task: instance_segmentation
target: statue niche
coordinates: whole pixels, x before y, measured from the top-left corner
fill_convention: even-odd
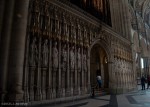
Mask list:
[[[36,64],[38,61],[38,52],[37,43],[36,45],[37,39],[35,38],[33,38],[33,40],[30,46],[29,55],[29,62],[30,66],[36,66]]]
[[[64,44],[62,51],[62,70],[65,71],[66,71],[67,67],[67,57],[66,44]]]
[[[59,54],[58,56],[57,42],[55,42],[52,50],[52,66],[54,69],[58,69],[58,58]]]
[[[86,73],[87,71],[87,59],[86,50],[84,50],[83,57],[83,69]]]
[[[42,62],[43,66],[47,66],[48,64],[48,57],[49,53],[48,46],[48,42],[47,38],[44,42],[43,46],[42,57]]]
[[[74,46],[73,46],[70,51],[70,66],[71,70],[74,70],[75,66],[75,57],[74,50]]]
[[[77,63],[78,61],[77,66],[77,68],[80,72],[81,70],[81,53],[80,48],[78,48],[77,59]]]

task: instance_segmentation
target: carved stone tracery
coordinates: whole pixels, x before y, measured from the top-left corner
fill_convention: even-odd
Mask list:
[[[113,81],[120,85],[119,80],[119,76],[123,73],[119,71],[127,72],[130,68],[128,67],[131,63],[132,59],[131,53],[128,48],[131,47],[122,40],[118,43],[119,39],[114,37],[104,29],[105,30],[101,30],[101,26],[95,24],[75,14],[71,13],[63,8],[58,7],[50,2],[44,0],[42,1],[35,0],[33,3],[35,3],[33,9],[30,10],[31,16],[31,20],[32,20],[29,24],[29,32],[28,34],[30,39],[29,46],[29,63],[30,67],[29,80],[27,81],[33,81],[29,85],[29,89],[30,97],[31,101],[34,100],[34,93],[36,93],[36,89],[40,90],[43,95],[43,99],[46,99],[45,93],[50,93],[50,98],[54,99],[54,98],[63,96],[68,96],[76,94],[76,89],[78,86],[78,94],[84,93],[87,88],[89,88],[87,81],[89,81],[89,73],[90,71],[88,65],[89,61],[88,60],[88,54],[89,48],[93,43],[94,41],[99,40],[107,44],[111,48],[114,59],[114,65],[115,63],[114,72],[114,76],[118,77],[118,80]],[[126,67],[122,67],[125,62]],[[39,61],[39,55],[41,60],[42,62]],[[35,89],[35,84],[38,85]],[[122,41],[125,45],[121,44]],[[46,83],[48,79],[49,83]],[[50,88],[48,92],[47,85],[49,89]]]

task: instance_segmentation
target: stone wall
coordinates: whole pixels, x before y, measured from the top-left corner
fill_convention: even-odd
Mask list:
[[[102,29],[102,25],[96,20],[92,19],[92,16],[87,18],[86,14],[82,14],[81,11],[74,10],[73,8],[69,7],[65,8],[65,5],[60,2],[55,1],[55,2],[35,0],[34,1],[30,1],[29,10],[27,38],[26,45],[24,81],[24,89],[25,93],[24,96],[25,101],[34,101],[60,98],[72,96],[90,94],[90,74],[89,61],[90,63],[89,54],[90,48],[93,43],[94,42],[99,39],[108,45],[107,49],[112,51],[112,55],[110,54],[109,62],[114,61],[114,70],[108,70],[111,75],[110,79],[111,83],[110,88],[118,89],[119,88],[123,89],[125,87],[126,89],[132,85],[132,61],[131,50],[129,43],[124,41],[122,37],[122,40],[113,34],[114,32],[107,26]],[[67,8],[71,8],[72,11],[67,10]],[[78,12],[81,15],[77,15]],[[113,65],[112,63],[109,67]]]
[[[49,102],[54,102],[60,99],[60,100],[69,99],[73,97],[78,98],[82,98],[87,94],[89,95],[91,91],[90,88],[90,77],[90,52],[93,45],[97,43],[104,48],[108,56],[109,89],[115,93],[124,92],[124,90],[129,90],[135,87],[135,77],[133,67],[132,48],[130,42],[126,37],[119,34],[110,27],[91,15],[69,3],[61,0],[16,0],[14,1],[9,1],[5,2],[5,6],[2,9],[7,11],[0,13],[4,15],[3,16],[4,21],[2,24],[2,19],[0,19],[0,30],[2,34],[0,42],[0,75],[0,101],[3,102],[7,101],[8,102],[12,101],[13,102],[30,102],[32,105],[34,101],[42,103],[46,100]]]
[[[94,25],[88,25],[86,21],[74,15],[66,10],[59,7],[48,1],[43,1],[35,0],[30,2],[29,15],[28,21],[27,44],[25,66],[24,80],[25,100],[33,101],[38,100],[42,100],[59,98],[72,96],[81,95],[89,93],[90,85],[88,75],[89,70],[87,65],[89,61],[88,58],[88,48],[92,38],[96,33],[95,29],[91,27]]]

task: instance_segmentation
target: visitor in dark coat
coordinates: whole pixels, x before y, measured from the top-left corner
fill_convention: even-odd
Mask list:
[[[145,91],[145,82],[146,80],[144,76],[142,76],[141,79],[142,91],[144,89]]]
[[[150,83],[150,76],[148,74],[147,79],[147,89],[149,89]]]

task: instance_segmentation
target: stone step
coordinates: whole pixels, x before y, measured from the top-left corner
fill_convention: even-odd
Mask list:
[[[92,94],[92,97],[96,97],[101,96],[108,95],[110,93],[108,91],[101,89],[95,89],[94,92],[94,96]]]

